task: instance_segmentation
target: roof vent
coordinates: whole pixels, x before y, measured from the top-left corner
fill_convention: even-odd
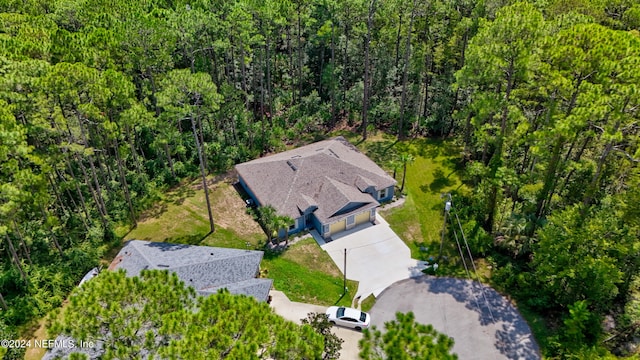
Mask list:
[[[291,157],[292,159],[297,158],[301,158],[301,155],[295,155]]]
[[[166,268],[170,267],[169,265],[163,264],[159,264],[156,266]]]
[[[331,149],[327,150],[337,158],[341,158]]]
[[[291,161],[287,160],[287,162],[286,162],[293,171],[297,171],[297,168]]]

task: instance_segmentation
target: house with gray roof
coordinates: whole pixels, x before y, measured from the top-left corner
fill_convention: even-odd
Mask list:
[[[273,280],[258,277],[260,264],[264,252],[258,251],[177,244],[132,240],[127,242],[109,266],[109,270],[124,269],[129,277],[138,276],[144,269],[166,270],[176,273],[179,279],[189,286],[193,287],[199,295],[204,296],[217,293],[219,289],[226,288],[231,294],[242,294],[253,297],[260,301],[267,301]],[[72,344],[68,346],[62,345],[53,347],[45,353],[42,360],[48,360],[68,358],[71,353],[82,353],[90,359],[101,359],[105,352],[103,340],[96,340],[92,347],[83,348],[74,346],[78,341],[67,335],[59,335],[55,340],[55,344]],[[94,269],[84,277],[82,283],[88,281],[98,273]],[[145,359],[149,357],[146,351],[142,349],[141,358]]]
[[[325,239],[361,224],[374,221],[376,210],[380,203],[392,199],[396,181],[375,163],[342,137],[337,137],[332,139],[318,142],[298,148],[236,165],[239,182],[256,204],[260,206],[272,205],[279,215],[286,215],[296,220],[287,230],[291,234],[307,229],[315,229]]]
[[[242,294],[253,297],[260,301],[267,301],[273,280],[264,278],[257,278],[260,269],[260,265],[263,255],[263,251],[223,248],[134,240],[127,242],[109,266],[109,270],[125,269],[128,276],[137,276],[144,269],[167,270],[173,272],[188,286],[193,287],[199,295],[215,294],[219,289],[226,288],[231,294]]]

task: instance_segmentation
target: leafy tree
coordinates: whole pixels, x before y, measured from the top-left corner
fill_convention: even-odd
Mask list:
[[[186,288],[174,273],[155,271],[143,271],[140,277],[127,277],[124,270],[114,272],[104,271],[98,276],[74,290],[70,298],[69,306],[65,309],[62,321],[54,323],[52,329],[54,333],[62,333],[83,341],[102,342],[105,350],[104,357],[108,359],[121,358],[135,358],[148,351],[155,353],[157,348],[164,342],[159,330],[163,323],[163,316],[186,308],[193,309],[195,294],[194,288]]]
[[[272,243],[274,237],[279,237],[280,231],[283,230],[286,242],[288,243],[289,231],[289,226],[293,224],[294,220],[290,217],[285,215],[279,215],[273,206],[269,205],[258,207],[258,219],[262,226],[267,236],[267,244]]]
[[[197,313],[188,308],[166,315],[160,333],[167,337],[168,345],[159,350],[160,356],[168,358],[201,359],[222,358],[236,359],[240,358],[257,359],[316,359],[320,357],[323,347],[323,338],[309,326],[299,326],[278,316],[266,303],[259,303],[251,297],[231,295],[226,291],[197,300]]]
[[[476,88],[473,100],[469,105],[475,115],[472,121],[482,135],[482,160],[490,169],[485,181],[490,184],[486,202],[487,206],[486,230],[493,233],[495,217],[504,180],[501,175],[507,172],[508,165],[504,163],[505,143],[508,139],[507,135],[515,128],[517,123],[524,120],[521,113],[514,110],[514,97],[521,83],[525,83],[532,72],[536,59],[534,49],[544,27],[544,20],[541,13],[529,3],[521,2],[500,9],[492,22],[483,22],[478,33],[470,43],[465,67],[456,74],[459,86]]]
[[[276,229],[280,230],[280,229],[284,230],[285,243],[285,247],[288,243],[289,239],[289,227],[294,223],[295,219],[285,215],[278,216]]]
[[[271,243],[275,232],[278,228],[277,219],[278,216],[274,207],[270,205],[263,205],[258,208],[258,216],[259,220],[262,225],[265,232],[267,236],[267,244]]]
[[[361,359],[373,360],[392,359],[406,360],[415,359],[458,359],[457,355],[450,353],[455,341],[449,337],[439,333],[430,325],[424,325],[415,322],[414,314],[410,312],[406,314],[396,313],[396,319],[385,323],[385,334],[373,327],[364,331],[364,337],[360,340],[359,345],[361,350],[359,355]]]
[[[16,360],[24,358],[25,349],[21,348],[9,348],[0,346],[0,359],[7,360]],[[4,340],[19,339],[19,336],[0,319],[0,339]]]
[[[329,321],[325,313],[308,313],[306,318],[302,319],[301,318],[302,324],[309,324],[316,332],[324,337],[324,350],[322,360],[334,360],[340,358],[340,351],[344,340],[340,338],[331,332],[333,326]]]
[[[590,215],[583,223],[578,205],[551,216],[549,224],[539,232],[540,241],[536,248],[533,264],[533,274],[536,281],[534,286],[539,290],[541,297],[547,298],[546,308],[560,307],[565,308],[579,301],[588,300],[590,306],[599,313],[606,311],[617,296],[621,294],[620,290],[628,288],[627,282],[633,274],[637,273],[637,239],[621,221],[613,204],[609,203]],[[636,265],[630,268],[625,265],[630,263]]]

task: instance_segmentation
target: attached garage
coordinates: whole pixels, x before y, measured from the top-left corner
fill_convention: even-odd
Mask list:
[[[330,225],[329,228],[330,233],[324,236],[332,236],[337,234],[345,230],[351,229],[359,225],[364,224],[370,222],[371,216],[371,210],[369,209],[359,213],[348,216],[342,220],[341,220]]]
[[[330,225],[330,234],[332,235],[345,230],[346,228],[346,220],[343,220],[339,221]]]
[[[361,213],[356,216],[356,225],[364,224],[370,221],[370,215],[371,211],[369,210],[368,210]]]

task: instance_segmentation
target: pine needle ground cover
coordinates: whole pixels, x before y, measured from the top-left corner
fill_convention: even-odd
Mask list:
[[[205,197],[199,181],[184,184],[166,193],[163,198],[151,209],[142,215],[137,227],[124,236],[124,241],[133,239],[218,247],[262,249],[267,237],[254,219],[246,211],[244,202],[232,185],[234,178],[228,178],[210,182],[210,196],[216,228],[214,233],[208,235],[209,229]],[[341,272],[326,253],[310,238],[294,244],[282,254],[266,253],[262,263],[264,276],[273,279],[275,288],[284,292],[293,301],[309,302],[322,305],[332,305],[338,302],[344,305],[350,305],[358,282],[349,281],[347,287],[352,290],[343,297],[343,280]]]

